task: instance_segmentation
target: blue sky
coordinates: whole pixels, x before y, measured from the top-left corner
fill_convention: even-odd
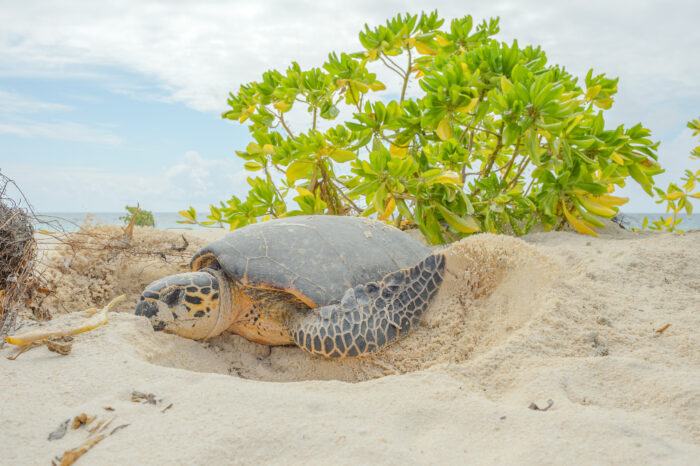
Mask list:
[[[356,35],[365,23],[375,25],[398,13],[436,8],[446,19],[472,13],[476,21],[493,16],[501,16],[500,40],[543,46],[552,63],[558,63],[582,78],[589,68],[621,78],[616,103],[605,119],[609,124],[642,122],[652,129],[653,139],[661,141],[660,160],[668,173],[659,178],[660,185],[679,179],[684,168],[692,164],[687,154],[696,143],[685,128],[686,121],[700,116],[700,30],[695,23],[700,14],[698,2],[614,1],[560,2],[540,1],[442,1],[427,3],[415,1],[293,2],[226,2],[196,1],[45,2],[29,1],[5,2],[0,10],[0,156],[0,171],[17,182],[38,212],[87,211],[99,212],[122,211],[125,204],[139,201],[143,207],[155,211],[176,211],[193,204],[197,209],[246,191],[246,174],[234,151],[249,143],[247,129],[219,118],[226,109],[226,94],[271,68],[284,68],[294,59],[304,67],[319,66],[330,51],[355,51],[360,47]],[[659,207],[634,185],[621,193],[632,197],[626,212],[658,211]],[[301,128],[305,123],[300,119],[291,122]]]

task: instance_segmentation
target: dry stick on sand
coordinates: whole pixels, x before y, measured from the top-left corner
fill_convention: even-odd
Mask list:
[[[39,340],[43,340],[53,337],[59,337],[70,336],[89,331],[106,323],[108,319],[108,312],[117,304],[125,300],[125,295],[120,295],[114,299],[99,312],[95,308],[91,308],[83,312],[83,315],[92,316],[77,324],[68,324],[31,330],[30,331],[6,337],[6,342],[14,345],[25,346]]]
[[[94,446],[108,436],[105,434],[101,434],[101,435],[85,440],[81,445],[71,450],[66,451],[60,461],[59,466],[68,466],[72,464],[79,458]]]

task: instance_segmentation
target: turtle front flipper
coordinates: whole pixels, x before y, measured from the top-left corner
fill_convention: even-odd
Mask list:
[[[429,256],[413,267],[388,274],[379,282],[373,282],[351,288],[346,291],[340,303],[317,308],[305,313],[290,314],[288,325],[292,337],[297,345],[309,353],[331,358],[366,355],[377,351],[407,334],[413,326],[418,324],[422,315],[436,294],[442,282],[445,269],[446,259],[444,253],[437,253]]]

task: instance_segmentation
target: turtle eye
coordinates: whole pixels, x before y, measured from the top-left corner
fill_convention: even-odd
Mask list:
[[[173,287],[162,292],[160,296],[160,300],[170,307],[172,307],[182,302],[185,292],[182,288],[177,287]]]

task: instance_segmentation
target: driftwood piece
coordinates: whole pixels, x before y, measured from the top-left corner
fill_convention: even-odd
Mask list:
[[[44,327],[6,337],[6,342],[14,345],[23,346],[28,345],[36,341],[48,339],[52,337],[61,337],[70,336],[89,331],[106,323],[108,318],[108,312],[118,303],[125,300],[125,295],[120,295],[114,299],[99,312],[93,308],[87,310],[82,314],[94,314],[78,324],[67,324]]]

